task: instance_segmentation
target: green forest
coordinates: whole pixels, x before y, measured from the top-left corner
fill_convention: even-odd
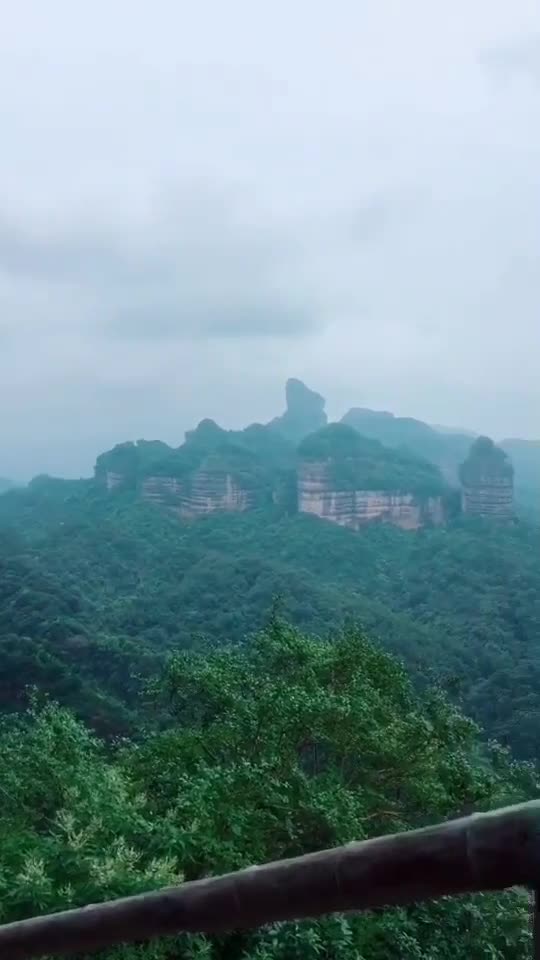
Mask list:
[[[301,432],[301,415],[233,433],[204,420],[176,450],[158,442],[121,444],[98,459],[93,480],[62,480],[44,476],[0,494],[0,797],[0,922],[115,897],[418,826],[537,797],[540,717],[540,527],[525,513],[506,524],[461,513],[457,491],[443,476],[445,465],[407,447],[356,434],[352,425],[319,423],[296,447],[289,436]],[[109,950],[105,960],[340,958],[344,960],[512,960],[529,955],[530,936],[527,894],[519,892],[465,898],[359,916],[339,916],[223,937],[192,936]],[[298,512],[290,483],[298,462],[307,459],[330,461],[344,488],[413,489],[425,496],[443,492],[448,507],[445,524],[406,531],[382,522],[356,531]],[[259,492],[253,510],[211,513],[190,521],[140,495],[146,475],[188,478],[201,467],[232,473]],[[474,447],[508,477],[511,467],[507,455],[482,441]],[[104,480],[111,469],[124,479],[111,491]]]

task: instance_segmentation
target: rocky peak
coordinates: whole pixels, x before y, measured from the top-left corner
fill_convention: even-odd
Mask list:
[[[391,523],[404,529],[417,529],[427,523],[438,524],[445,521],[442,501],[443,483],[440,473],[433,465],[411,455],[386,448],[376,440],[364,437],[344,423],[330,425],[304,439],[298,447],[299,458],[297,499],[300,512],[309,513],[355,529],[374,521]]]
[[[286,396],[287,412],[294,414],[315,415],[326,422],[326,416],[324,412],[325,400],[320,394],[307,387],[301,380],[294,378],[289,378],[286,384]]]
[[[286,384],[286,410],[283,415],[274,419],[269,426],[281,433],[286,439],[295,444],[309,434],[318,430],[327,424],[327,416],[325,412],[325,399],[318,393],[310,389],[301,381],[295,378],[290,378]]]
[[[479,436],[472,444],[467,458],[462,465],[460,472],[461,482],[468,483],[496,479],[512,480],[514,471],[511,461],[503,449],[497,447],[491,438],[484,436]]]
[[[222,428],[213,420],[209,418],[202,419],[194,430],[186,431],[185,438],[186,442],[197,442],[211,446],[223,440],[227,436],[227,432]]]
[[[513,515],[513,480],[514,472],[512,464],[507,454],[488,437],[480,436],[472,444],[468,456],[460,468],[460,478],[463,489],[462,506],[465,513],[497,519],[511,519]]]

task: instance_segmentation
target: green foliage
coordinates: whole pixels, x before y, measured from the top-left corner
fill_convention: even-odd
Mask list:
[[[458,482],[460,466],[469,453],[472,435],[455,431],[447,432],[416,419],[396,417],[392,414],[354,407],[346,413],[341,422],[350,426],[366,437],[376,439],[388,446],[408,451],[428,460],[440,467],[445,478],[454,483]],[[540,503],[538,495],[540,488],[540,442],[515,439],[502,440],[499,445],[511,459],[515,470],[515,494],[517,511],[538,520],[540,517]]]
[[[2,673],[0,679],[0,703],[3,710],[19,709],[27,704],[27,690],[34,686],[52,693],[103,734],[114,735],[128,732],[135,722],[134,705],[139,687],[137,674],[150,672],[158,667],[161,658],[150,646],[124,635],[110,634],[105,625],[100,629],[95,604],[88,595],[82,570],[75,565],[70,570],[68,557],[61,549],[69,542],[77,554],[82,542],[73,540],[73,527],[68,522],[60,524],[46,541],[51,550],[51,562],[47,563],[47,546],[43,554],[38,550],[30,550],[14,533],[4,535],[0,547],[0,653],[2,660]],[[97,562],[92,571],[94,590],[105,584]],[[41,527],[36,524],[36,537],[41,535]],[[55,571],[55,547],[59,564]],[[99,602],[106,602],[103,593]]]
[[[478,437],[471,446],[468,457],[460,467],[460,479],[464,485],[472,485],[485,479],[512,480],[514,472],[512,464],[504,450],[496,446],[489,437]]]
[[[303,459],[329,463],[332,487],[337,490],[382,490],[413,493],[423,497],[439,495],[444,492],[445,488],[440,472],[436,467],[414,455],[383,446],[379,441],[361,436],[351,427],[343,423],[334,423],[305,438],[300,444],[298,450],[299,457]]]
[[[390,447],[409,451],[443,468],[449,468],[450,473],[457,476],[457,469],[470,447],[471,439],[469,435],[454,433],[443,433],[426,423],[412,418],[397,417],[390,413],[361,408],[352,408],[342,417],[342,422],[353,428],[363,435],[377,440]]]
[[[540,627],[540,568],[538,562],[538,528],[526,522],[503,528],[477,520],[454,521],[450,527],[411,534],[391,527],[367,527],[360,535],[308,516],[288,515],[274,508],[237,515],[211,515],[193,524],[180,524],[176,517],[136,499],[130,492],[107,497],[93,486],[52,484],[0,496],[0,524],[10,522],[0,538],[0,621],[4,660],[0,706],[14,708],[24,703],[26,683],[35,684],[74,709],[102,733],[131,730],[140,676],[154,673],[167,652],[192,646],[202,634],[216,642],[239,641],[262,627],[275,595],[281,596],[284,613],[298,626],[322,634],[350,621],[359,622],[389,650],[399,655],[419,682],[436,679],[494,736],[523,757],[537,757],[537,732],[540,709],[540,662],[537,639]]]
[[[273,617],[269,627],[245,647],[178,654],[152,692],[166,728],[110,753],[67,712],[52,705],[35,706],[23,717],[6,721],[0,729],[2,816],[0,820],[0,901],[3,921],[140,891],[384,833],[408,829],[474,808],[487,808],[530,796],[538,790],[533,769],[514,764],[502,750],[481,748],[476,728],[437,691],[419,701],[401,666],[352,628],[322,642],[302,634]],[[485,960],[526,957],[528,944],[527,902],[520,894],[486,895],[367,915],[336,916],[306,923],[276,924],[263,930],[217,938],[188,937],[104,952],[106,960],[159,960],[205,956],[221,960],[253,960],[312,956],[387,960],[393,955],[428,960]]]
[[[281,435],[261,425],[254,424],[241,431],[225,431],[213,421],[208,419],[200,422],[197,428],[186,433],[185,443],[176,449],[157,441],[119,444],[110,451],[99,456],[96,463],[96,479],[104,486],[109,472],[118,478],[117,485],[123,491],[140,488],[146,476],[165,477],[182,482],[184,494],[188,496],[199,472],[209,475],[220,485],[228,475],[244,490],[253,491],[259,503],[269,503],[276,488],[280,488],[294,465],[294,450]]]
[[[537,527],[527,522],[501,527],[452,513],[450,526],[410,534],[388,526],[369,527],[358,534],[295,512],[296,441],[302,438],[299,456],[329,463],[336,489],[386,489],[449,497],[440,475],[453,476],[471,438],[442,434],[425,424],[361,410],[307,437],[326,421],[323,398],[292,380],[287,389],[288,412],[269,425],[230,431],[203,420],[178,449],[146,440],[119,445],[97,460],[95,481],[66,481],[44,476],[0,496],[0,922],[149,889],[416,826],[538,795],[537,770],[510,755],[537,759],[540,712],[540,574]],[[185,937],[105,951],[104,960],[288,960],[307,957],[349,960],[520,960],[529,950],[526,896],[516,893],[480,896],[361,916],[338,916],[219,938]],[[217,481],[229,474],[254,495],[259,508],[242,515],[212,515],[191,524],[141,501],[140,487],[148,476],[177,478],[186,492],[201,470]],[[490,441],[479,437],[464,468],[463,479],[511,475],[508,459]],[[536,450],[516,440],[533,491]],[[107,472],[122,480],[111,496],[105,492]],[[277,595],[290,626],[275,613]],[[375,636],[396,659],[366,638]]]
[[[148,817],[144,800],[124,775],[119,765],[111,763],[100,744],[67,712],[52,705],[32,709],[20,720],[5,721],[0,729],[0,766],[2,770],[0,833],[0,918],[2,922],[140,892],[183,880],[176,859],[169,853],[163,835],[158,841],[158,828]],[[139,956],[138,951],[107,951],[104,956]],[[145,959],[166,957],[162,946],[158,952],[144,952]]]

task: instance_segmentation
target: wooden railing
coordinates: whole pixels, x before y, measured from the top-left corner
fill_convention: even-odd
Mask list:
[[[219,933],[262,926],[271,922],[318,917],[331,912],[360,911],[395,905],[404,905],[448,895],[500,890],[519,885],[535,889],[540,881],[540,800],[527,804],[447,822],[441,825],[351,844],[335,849],[246,869],[223,876],[192,882],[154,892],[0,926],[0,958],[7,960],[27,960],[48,955],[60,956],[81,952],[91,952],[120,943],[144,941],[154,937],[184,932]],[[540,957],[538,945],[534,947],[536,957]]]

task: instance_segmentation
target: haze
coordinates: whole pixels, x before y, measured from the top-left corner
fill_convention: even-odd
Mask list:
[[[40,471],[73,476],[90,473],[96,454],[121,440],[145,437],[181,443],[184,431],[206,415],[229,427],[269,418],[282,411],[284,378],[297,375],[326,396],[331,417],[357,404],[504,436],[538,437],[540,309],[540,14],[537,0],[483,0],[434,3],[430,0],[353,0],[260,4],[247,0],[174,2],[24,0],[3,10],[0,44],[0,107],[3,134],[0,188],[0,400],[2,407],[0,474],[24,479]]]

